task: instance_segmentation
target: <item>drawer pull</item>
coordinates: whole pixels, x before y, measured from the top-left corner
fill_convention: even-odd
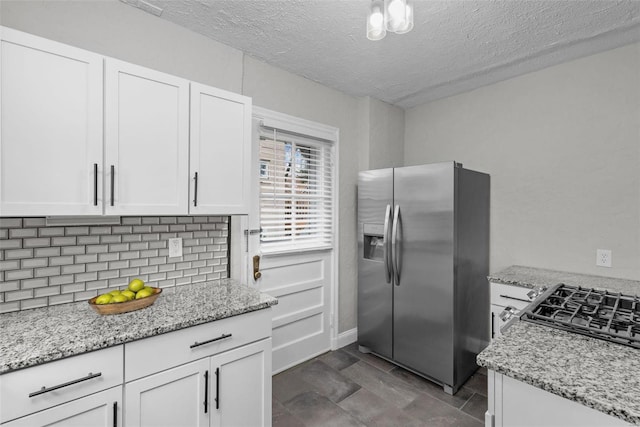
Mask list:
[[[49,392],[63,388],[72,385],[85,381],[102,376],[101,372],[95,373],[97,374],[90,373],[85,377],[74,380],[61,384],[54,386],[48,388],[44,386],[38,391],[30,393],[29,398],[33,397]]]
[[[503,298],[520,301],[529,303],[532,301],[530,300],[524,299],[510,296],[506,295],[498,295],[502,298]]]
[[[232,334],[224,334],[219,337],[213,339],[202,342],[196,342],[190,346],[190,348],[194,348],[199,346],[207,344],[224,339],[228,338],[232,336]]]
[[[117,401],[113,403],[113,427],[117,427],[118,425],[117,421],[118,407]]]

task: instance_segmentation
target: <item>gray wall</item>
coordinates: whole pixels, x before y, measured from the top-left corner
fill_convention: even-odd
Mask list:
[[[358,128],[360,145],[359,150],[359,170],[365,170],[402,166],[404,162],[404,110],[371,97],[364,97],[359,99],[358,110]]]
[[[407,110],[404,156],[406,165],[452,160],[460,161],[467,167],[491,173],[491,270],[495,271],[514,264],[640,280],[640,44],[635,44],[576,60]],[[612,250],[613,268],[595,267],[596,248]]]
[[[213,86],[251,96],[255,105],[334,126],[340,129],[339,162],[339,298],[339,331],[346,331],[356,326],[356,268],[355,205],[357,172],[359,167],[358,148],[369,145],[369,141],[360,141],[361,134],[358,129],[359,100],[246,56],[240,51],[216,42],[115,0],[99,1],[0,1],[0,24],[37,35]]]
[[[8,1],[2,0],[0,4],[0,24],[19,30],[168,73],[195,81],[238,93],[242,91],[242,52],[204,37],[115,0],[79,1],[52,1],[48,0]]]

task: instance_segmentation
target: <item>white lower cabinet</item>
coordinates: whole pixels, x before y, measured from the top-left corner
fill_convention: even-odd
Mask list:
[[[168,426],[185,427],[234,426],[250,427],[271,425],[271,374],[272,370],[271,309],[263,309],[76,356],[0,375],[0,427],[71,426],[85,427],[102,426]]]
[[[211,367],[214,377],[210,382],[212,391],[210,400],[211,410],[212,426],[271,426],[271,338],[268,339],[217,355],[211,359]]]
[[[485,427],[516,427],[521,426],[554,427],[561,426],[565,427],[576,426],[585,427],[589,426],[598,427],[630,425],[624,421],[578,403],[490,370],[488,374],[488,409],[485,415]]]
[[[1,425],[5,427],[63,426],[66,427],[116,427],[122,425],[122,386],[112,388],[39,412]]]
[[[190,426],[267,426],[271,424],[271,339],[267,338],[220,354],[175,367],[147,377],[127,383],[125,387],[125,426],[173,426],[177,427]]]
[[[271,373],[272,369],[271,350],[271,309],[264,309],[172,332],[125,344],[124,426],[128,427],[145,426],[238,426],[247,427],[271,425]]]
[[[122,397],[123,369],[123,346],[120,345],[101,350],[87,353],[0,375],[0,423],[4,427],[5,422],[13,421],[10,425],[27,425],[31,426],[46,425],[57,422],[74,425],[71,420],[95,420],[91,422],[76,421],[82,426],[105,425],[105,420],[113,414],[108,410],[116,401],[119,408]]]
[[[209,425],[209,416],[204,410],[204,405],[209,396],[207,390],[208,382],[205,376],[209,371],[209,359],[204,359],[177,367],[128,383],[125,388],[125,403],[126,407],[125,420],[125,426],[199,426],[204,427]]]

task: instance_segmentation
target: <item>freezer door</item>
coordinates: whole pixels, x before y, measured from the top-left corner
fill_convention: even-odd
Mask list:
[[[454,236],[454,162],[399,168],[395,169],[394,183],[395,209],[399,212],[393,223],[395,241],[394,264],[398,267],[396,272],[397,280],[394,287],[394,360],[447,385],[453,385],[453,361]]]
[[[391,222],[391,207],[393,200],[393,169],[360,172],[358,184],[358,344],[366,347],[378,354],[388,358],[392,358],[392,286],[391,279],[389,242]]]

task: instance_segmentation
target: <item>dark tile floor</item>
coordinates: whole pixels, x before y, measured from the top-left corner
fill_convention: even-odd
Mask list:
[[[454,397],[446,394],[441,387],[375,356],[359,353],[356,343],[338,350],[327,353],[274,376],[273,381],[273,427],[313,426],[378,426],[391,427],[428,426],[438,427],[443,426],[482,427],[487,404],[487,378],[484,369],[477,371],[458,392]]]

